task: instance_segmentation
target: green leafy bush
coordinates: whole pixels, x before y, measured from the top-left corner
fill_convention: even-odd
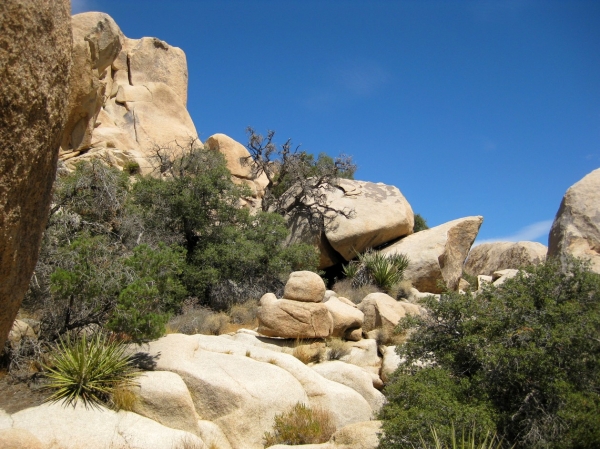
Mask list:
[[[329,412],[319,409],[312,409],[301,403],[298,403],[288,412],[276,415],[272,432],[266,432],[264,436],[265,448],[278,444],[298,445],[305,444],[317,444],[327,442],[335,431],[335,426],[333,418]]]
[[[49,381],[47,388],[54,391],[46,400],[52,402],[64,401],[66,405],[75,406],[80,400],[86,407],[97,407],[110,404],[112,395],[117,389],[133,385],[135,377],[139,374],[130,365],[130,357],[126,355],[124,346],[117,341],[112,341],[102,334],[97,334],[88,339],[84,333],[81,338],[75,340],[68,336],[57,343],[55,350],[51,355],[51,361],[45,374]]]
[[[476,296],[472,294],[446,293],[438,301],[431,297],[423,300],[430,313],[424,317],[407,317],[401,324],[402,329],[413,329],[414,333],[398,353],[408,361],[395,374],[386,391],[388,402],[380,414],[385,421],[381,448],[411,447],[419,444],[419,431],[423,436],[429,426],[434,426],[445,440],[453,422],[468,429],[471,419],[482,432],[489,429],[503,435],[509,443],[525,448],[596,448],[600,439],[600,341],[596,336],[600,334],[600,275],[591,272],[586,264],[572,259],[562,267],[558,261],[552,260],[535,267],[528,268],[498,287],[489,286]]]
[[[427,224],[426,220],[419,214],[415,214],[414,217],[414,223],[413,232],[420,232],[420,231],[429,229],[429,227]]]
[[[438,449],[501,449],[504,447],[502,439],[499,439],[495,434],[488,432],[483,435],[478,435],[474,429],[470,429],[469,431],[462,429],[458,438],[457,438],[454,426],[452,426],[452,434],[450,440],[442,440],[435,428],[431,428],[431,436],[433,439],[433,444],[428,443],[424,438],[420,439],[422,448],[425,449],[433,448]]]

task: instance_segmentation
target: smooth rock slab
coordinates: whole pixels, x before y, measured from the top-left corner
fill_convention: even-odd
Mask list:
[[[405,278],[410,281],[420,292],[441,293],[443,289],[437,283],[441,282],[451,290],[457,290],[462,273],[464,262],[483,222],[483,217],[479,216],[458,219],[411,235],[380,251],[385,255],[398,254],[405,254],[410,260],[409,265],[404,274]]]
[[[524,266],[538,264],[546,259],[548,248],[543,244],[536,242],[520,241],[522,242],[501,242],[485,243],[472,248],[469,254],[464,267],[464,271],[469,274],[474,276],[481,275],[491,275],[496,271],[506,269],[518,269]]]

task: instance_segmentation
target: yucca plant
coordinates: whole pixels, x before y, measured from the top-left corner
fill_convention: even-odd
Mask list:
[[[88,339],[85,335],[75,340],[69,336],[59,340],[52,355],[50,364],[44,367],[47,371],[45,375],[49,380],[47,389],[53,390],[52,394],[47,398],[45,402],[55,402],[64,401],[65,405],[75,406],[77,402],[82,401],[86,408],[110,404],[112,395],[116,389],[134,385],[134,379],[138,374],[131,364],[131,357],[125,353],[125,346],[117,341],[111,340],[105,335],[97,334]]]
[[[403,279],[404,273],[409,264],[409,260],[407,256],[402,254],[385,255],[370,249],[361,254],[357,254],[358,261],[352,261],[343,268],[343,272],[348,278],[352,279],[352,284],[355,289],[368,284],[374,284],[383,290],[388,292]]]
[[[422,435],[420,435],[420,445],[418,449],[501,449],[503,448],[503,440],[497,437],[497,435],[487,431],[483,438],[477,436],[474,428],[467,433],[463,428],[461,439],[457,441],[454,425],[452,425],[452,430],[451,437],[449,442],[443,442],[439,436],[435,428],[431,426],[431,438],[433,441],[433,445],[425,441]],[[417,449],[414,445],[413,444],[413,449]]]

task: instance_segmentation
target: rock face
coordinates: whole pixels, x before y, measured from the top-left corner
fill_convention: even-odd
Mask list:
[[[495,271],[506,269],[518,269],[527,265],[535,265],[545,260],[548,249],[545,245],[535,242],[521,241],[523,242],[503,242],[485,243],[477,246],[471,249],[464,267],[464,271],[468,274],[475,276],[480,275],[490,275]]]
[[[405,278],[411,281],[413,286],[421,292],[440,293],[442,289],[436,283],[441,280],[450,290],[457,290],[462,273],[464,262],[483,221],[483,216],[473,216],[459,219],[413,234],[382,250],[382,254],[406,254],[410,260],[409,266],[405,272]]]
[[[362,300],[358,307],[364,314],[364,318],[363,329],[367,332],[377,328],[382,328],[391,335],[391,334],[401,319],[407,315],[419,315],[419,307],[406,301],[398,301],[384,293],[371,293]]]
[[[354,340],[356,338],[352,338],[352,333],[356,330],[361,329],[364,321],[364,313],[358,309],[356,305],[352,303],[348,300],[344,301],[345,297],[341,299],[335,296],[331,297],[324,303],[331,315],[333,320],[333,330],[331,336],[334,337],[341,337]]]
[[[28,0],[3,0],[0,4],[0,104],[0,138],[3,146],[0,156],[0,266],[0,348],[4,347],[6,339],[27,288],[37,260],[42,234],[46,223],[55,173],[61,133],[66,119],[67,97],[71,66],[71,53],[70,0],[43,2]]]
[[[69,90],[69,109],[68,120],[62,137],[60,157],[70,168],[78,160],[93,157],[102,157],[113,165],[121,167],[133,162],[138,164],[142,172],[147,173],[153,168],[147,159],[155,145],[177,147],[177,144],[184,146],[193,138],[197,138],[195,127],[186,109],[188,76],[186,58],[183,51],[155,38],[127,39],[112,18],[104,13],[91,12],[74,15],[72,19],[73,35],[73,73]]]
[[[276,337],[301,339],[308,338],[324,338],[330,336],[333,330],[333,319],[325,304],[296,301],[284,299],[278,299],[272,294],[266,294],[261,299],[257,316],[259,323],[258,332],[263,335]]]
[[[325,231],[325,236],[332,247],[347,261],[356,257],[356,252],[360,253],[368,248],[377,246],[411,233],[414,225],[414,215],[411,207],[398,188],[380,183],[375,183],[342,179],[333,193],[329,194],[328,201],[329,205],[337,210],[354,210],[353,218],[347,218],[341,215],[337,215]]]
[[[300,271],[291,273],[284,289],[283,298],[291,300],[306,302],[312,302],[317,303],[322,302],[326,290],[324,282],[318,274],[308,271]]]
[[[600,168],[587,175],[568,189],[563,198],[549,234],[549,242],[548,257],[559,257],[562,261],[568,255],[584,258],[590,260],[594,271],[600,273]]]

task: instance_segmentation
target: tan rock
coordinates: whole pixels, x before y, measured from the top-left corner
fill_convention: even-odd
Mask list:
[[[169,87],[177,96],[181,103],[185,108],[187,101],[188,75],[186,56],[180,48],[171,46],[162,40],[151,37],[145,37],[138,40],[128,39],[127,43],[130,80],[132,85],[136,86],[151,83],[161,83]]]
[[[332,443],[334,443],[336,448],[353,449],[376,449],[379,445],[379,440],[378,435],[381,431],[382,421],[372,420],[374,421],[367,421],[351,424],[335,432],[330,441]]]
[[[261,298],[260,305],[257,316],[259,324],[258,333],[268,336],[287,338],[324,338],[331,335],[333,328],[333,319],[326,306],[321,303],[313,303],[282,299],[265,298],[266,295]]]
[[[283,298],[286,299],[298,301],[320,303],[324,297],[326,288],[323,279],[316,273],[309,271],[297,271],[291,273],[284,289]]]
[[[363,329],[367,332],[377,328],[381,328],[386,332],[391,335],[401,319],[408,314],[413,315],[420,315],[419,307],[406,301],[398,301],[384,293],[371,293],[362,300],[358,307],[364,314],[364,318]]]
[[[507,280],[516,276],[519,272],[519,270],[513,269],[506,269],[504,270],[499,270],[494,272],[492,276],[492,281],[494,286],[499,286],[503,284]]]
[[[166,371],[149,371],[136,379],[137,387],[134,388],[137,398],[132,411],[155,421],[165,426],[186,431],[191,433],[198,434],[198,419],[191,396],[184,382],[178,374]]]
[[[67,116],[68,89],[71,67],[72,31],[70,21],[70,2],[66,0],[43,2],[32,0],[3,0],[0,5],[0,66],[2,73],[0,88],[0,139],[2,146],[0,157],[0,347],[3,348],[36,264],[42,235],[47,220],[62,130]]]
[[[17,346],[21,341],[22,339],[27,338],[35,339],[37,336],[35,332],[31,326],[25,322],[17,319],[14,322],[9,334],[8,339],[13,346]]]
[[[205,444],[207,449],[232,449],[232,447],[224,433],[218,425],[210,421],[199,420],[198,423],[198,435]]]
[[[473,248],[470,251],[464,267],[464,271],[469,274],[475,276],[480,275],[490,275],[495,271],[505,269],[517,269],[529,265],[535,265],[545,260],[548,249],[545,245],[535,242],[521,241],[523,242],[504,242],[484,243]]]
[[[355,342],[359,341],[362,339],[362,335],[363,331],[362,328],[357,328],[359,329],[355,329],[347,331],[344,335],[344,339]]]
[[[492,276],[484,275],[478,275],[477,277],[478,283],[478,287],[477,285],[478,291],[481,290],[486,283],[490,284],[494,281],[493,280]]]
[[[385,401],[384,395],[378,390],[373,387],[372,377],[370,373],[357,366],[352,364],[334,360],[316,364],[311,368],[325,378],[338,383],[348,386],[360,394],[369,404],[374,413],[378,413]]]
[[[353,342],[346,342],[351,349],[350,353],[340,359],[341,361],[355,365],[364,369],[371,375],[374,388],[380,389],[383,385],[379,376],[382,362],[378,354],[377,340],[371,339],[362,339],[361,341]]]
[[[28,431],[23,429],[18,429],[10,428],[0,430],[0,446],[4,449],[44,449],[44,446],[41,441]]]
[[[347,218],[338,214],[332,221],[325,231],[325,236],[333,248],[346,260],[350,260],[356,257],[356,252],[360,253],[370,247],[374,247],[412,233],[414,222],[414,215],[410,205],[398,188],[380,183],[374,183],[342,179],[338,188],[328,195],[328,202],[330,206],[338,210],[354,210],[353,218]]]
[[[596,169],[587,175],[568,189],[563,198],[549,234],[549,240],[548,257],[559,257],[563,264],[568,255],[590,260],[592,268],[595,272],[600,273],[600,169]]]
[[[330,297],[324,304],[331,314],[333,321],[333,330],[331,336],[336,337],[343,337],[362,327],[364,318],[364,314],[358,309],[356,305],[347,303],[341,300],[344,298]]]
[[[482,216],[475,216],[458,219],[411,235],[382,250],[382,254],[405,254],[411,260],[404,274],[405,278],[410,281],[420,292],[441,293],[442,289],[437,285],[440,280],[451,290],[457,290],[465,259],[476,237],[483,220]]]
[[[152,420],[134,413],[121,411],[117,413],[111,410],[103,408],[86,408],[80,404],[75,408],[57,403],[55,404],[46,404],[26,409],[12,415],[13,421],[13,428],[26,430],[35,436],[46,447],[66,449],[104,449],[113,447],[123,449],[161,449],[179,446],[183,441],[187,441],[191,444],[196,444],[200,449],[205,447],[201,439],[190,433],[164,426]]]
[[[384,346],[382,349],[382,364],[381,373],[382,377],[387,378],[399,367],[402,362],[402,360],[396,351],[396,346]]]
[[[264,431],[271,431],[274,416],[288,410],[298,402],[321,407],[332,412],[338,427],[370,419],[372,413],[369,405],[362,396],[350,388],[323,378],[293,356],[218,336],[172,334],[149,344],[150,355],[160,353],[157,369],[175,371],[184,379],[194,399],[195,407],[202,419],[214,422],[222,429],[234,449],[262,448]]]

